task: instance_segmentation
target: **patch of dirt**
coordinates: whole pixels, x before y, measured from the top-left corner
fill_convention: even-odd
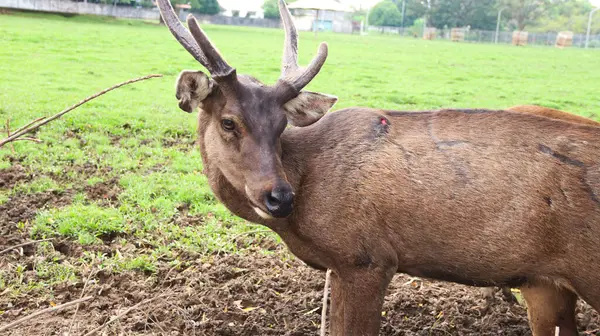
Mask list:
[[[40,193],[14,196],[7,202],[0,206],[0,250],[30,240],[27,234],[18,229],[17,224],[21,222],[26,222],[32,220],[38,212],[46,208],[62,207],[71,203],[73,194],[71,191],[60,192],[58,191],[50,191]]]
[[[118,146],[123,138],[122,136],[118,135],[112,135],[111,133],[110,140],[111,145],[116,146]]]
[[[149,334],[168,335],[317,335],[320,321],[321,302],[325,273],[313,270],[294,259],[289,259],[287,253],[280,248],[270,256],[256,252],[240,255],[183,255],[178,258],[186,265],[179,270],[163,263],[156,275],[147,277],[139,273],[113,274],[101,271],[92,276],[84,294],[94,296],[93,300],[81,305],[73,329],[73,334],[82,334],[105,323],[113,316],[145,299],[166,295],[106,326],[104,334],[145,335]],[[397,275],[391,284],[384,308],[381,335],[530,335],[524,307],[503,301],[499,293],[487,311],[482,308],[486,302],[479,289],[453,284],[412,279],[404,275]],[[49,314],[30,320],[20,327],[10,331],[7,335],[58,335],[68,330],[73,316],[73,308],[54,314]],[[50,306],[50,299],[42,297],[29,297],[6,309],[6,300],[0,299],[0,307],[6,311],[0,318],[0,325]],[[83,280],[74,284],[63,284],[55,287],[52,302],[59,304],[77,299],[82,294]],[[590,308],[580,304],[580,326],[595,329],[600,319]],[[79,276],[85,280],[89,274],[87,270]]]
[[[61,207],[70,204],[72,199],[73,194],[72,191],[48,191],[34,194],[18,195],[13,197],[7,202],[1,205],[0,206],[0,230],[4,230],[6,226],[15,225],[20,222],[24,222],[33,219],[38,212],[48,207]],[[4,231],[0,231],[0,235],[1,237]]]
[[[113,206],[118,204],[118,197],[122,190],[119,184],[119,178],[113,178],[107,181],[97,183],[91,186],[86,186],[84,189],[87,195],[88,199],[98,202],[105,205],[113,205]]]
[[[5,189],[11,189],[17,184],[21,182],[28,182],[33,179],[33,175],[29,174],[23,166],[19,164],[15,164],[8,168],[0,170],[0,188]]]
[[[52,179],[60,183],[66,183],[71,182],[74,180],[66,174],[71,171],[76,173],[80,176],[78,178],[83,180],[93,176],[98,176],[103,177],[107,175],[114,170],[112,167],[99,167],[94,164],[90,162],[87,162],[83,164],[64,165],[64,170],[60,173],[47,173]]]

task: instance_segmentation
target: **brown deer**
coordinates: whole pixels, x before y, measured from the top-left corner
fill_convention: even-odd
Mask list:
[[[574,313],[577,296],[600,310],[600,129],[518,112],[485,110],[444,110],[415,113],[354,107],[326,114],[337,98],[302,90],[318,73],[327,58],[327,45],[322,43],[316,56],[305,70],[297,65],[297,34],[284,0],[278,1],[286,34],[281,77],[273,87],[238,73],[220,55],[192,16],[187,19],[189,31],[180,23],[168,0],[157,0],[164,21],[181,45],[210,72],[211,78],[199,71],[183,71],[177,80],[176,93],[180,108],[190,113],[199,107],[198,140],[208,181],[217,198],[236,215],[274,230],[298,258],[319,270],[332,269],[331,335],[378,335],[386,287],[396,272],[478,286],[518,286],[525,298],[534,335],[552,335],[558,325],[563,336],[577,334]]]

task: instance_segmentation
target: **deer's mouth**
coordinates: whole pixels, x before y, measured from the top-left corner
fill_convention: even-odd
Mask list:
[[[253,209],[261,218],[269,220],[274,218],[273,216],[269,214],[268,210],[264,209],[263,210],[263,206],[261,206],[253,199],[252,194],[248,186],[249,185],[245,185],[245,191],[248,201]]]
[[[264,219],[283,218],[287,217],[293,212],[295,195],[290,185],[286,182],[281,182],[275,184],[275,187],[271,188],[267,191],[263,191],[259,197],[261,201],[257,202],[252,193],[249,187],[245,184],[245,191],[248,199],[257,214]]]

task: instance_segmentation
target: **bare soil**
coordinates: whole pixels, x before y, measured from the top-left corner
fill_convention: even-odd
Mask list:
[[[138,272],[112,274],[95,270],[83,294],[95,296],[92,301],[81,304],[76,317],[71,309],[33,319],[10,331],[7,335],[60,335],[71,328],[74,335],[79,335],[105,324],[114,316],[141,301],[161,295],[165,295],[104,327],[104,334],[111,335],[318,335],[325,273],[313,270],[289,256],[285,250],[281,248],[268,255],[257,251],[239,255],[214,255],[209,257],[183,253],[178,258],[187,266],[180,268],[168,267],[166,263],[153,275],[145,275]],[[398,274],[390,287],[382,316],[382,335],[531,335],[526,321],[526,311],[521,305],[505,302],[497,292],[495,302],[490,303],[485,300],[478,289],[454,284],[415,279]],[[85,280],[75,283],[62,284],[54,287],[54,297],[31,295],[25,298],[14,299],[0,298],[0,308],[6,312],[0,316],[1,325],[40,309],[74,300],[81,296]],[[600,326],[598,314],[582,303],[579,308],[579,322],[583,329],[593,330]],[[55,244],[56,250],[64,254],[65,262],[81,255],[81,247],[66,240]],[[8,258],[26,258],[27,254],[11,253]],[[90,270],[82,270],[81,279],[88,279]],[[592,331],[581,335],[594,335]]]
[[[10,189],[20,182],[26,182],[32,180],[33,176],[27,172],[25,168],[19,164],[16,164],[8,168],[0,170],[0,188],[5,189]]]
[[[88,199],[99,202],[100,204],[107,205],[111,205],[115,206],[118,202],[118,197],[122,190],[119,185],[117,178],[112,178],[107,181],[97,183],[91,186],[86,186],[84,189],[87,195]]]

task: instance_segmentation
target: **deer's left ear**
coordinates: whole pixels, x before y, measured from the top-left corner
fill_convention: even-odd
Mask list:
[[[328,111],[334,106],[338,99],[337,97],[330,95],[307,91],[301,91],[299,95],[285,104],[284,109],[289,122],[294,126],[301,127],[310,125],[317,121]]]

